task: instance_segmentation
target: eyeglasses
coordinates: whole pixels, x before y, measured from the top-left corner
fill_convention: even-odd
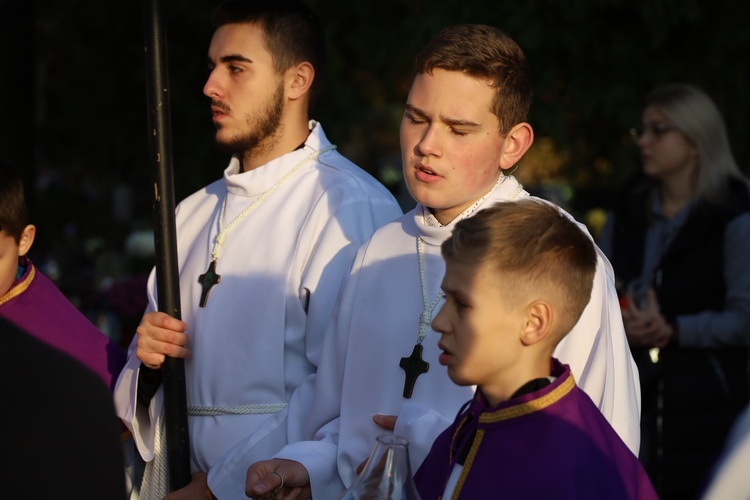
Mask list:
[[[657,140],[667,133],[680,130],[677,127],[663,123],[654,123],[652,124],[648,124],[641,127],[636,127],[630,128],[629,133],[634,140],[637,140],[647,133]]]

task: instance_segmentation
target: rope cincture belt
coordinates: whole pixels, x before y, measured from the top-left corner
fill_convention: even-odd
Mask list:
[[[166,436],[164,426],[163,410],[157,422],[154,459],[147,463],[140,492],[140,500],[162,499],[169,491],[169,485],[166,446]],[[241,405],[230,407],[196,406],[188,406],[188,416],[194,416],[246,415],[251,414],[277,414],[287,407],[287,403],[273,404]]]
[[[194,406],[188,407],[188,416],[207,416],[230,415],[261,414],[273,414],[281,412],[287,405],[286,403],[281,403],[277,404],[242,405],[231,407]]]

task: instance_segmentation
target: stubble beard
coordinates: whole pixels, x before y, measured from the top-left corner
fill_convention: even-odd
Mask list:
[[[232,154],[239,154],[245,156],[252,156],[272,147],[281,130],[281,121],[284,110],[284,89],[283,84],[279,84],[273,96],[260,110],[257,116],[249,117],[245,120],[250,129],[245,133],[222,141],[217,138],[217,143],[220,148]]]

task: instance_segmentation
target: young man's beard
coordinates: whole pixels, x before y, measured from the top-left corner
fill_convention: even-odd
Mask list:
[[[246,154],[250,154],[262,148],[269,148],[273,142],[267,140],[278,133],[281,126],[281,119],[283,115],[284,107],[284,91],[283,84],[280,83],[272,97],[260,111],[258,116],[251,118],[251,129],[243,135],[234,137],[225,142],[218,142],[219,147],[231,153]]]

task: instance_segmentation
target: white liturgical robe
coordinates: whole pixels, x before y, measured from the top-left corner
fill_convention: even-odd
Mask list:
[[[417,237],[423,240],[424,270],[428,302],[432,302],[439,292],[445,268],[439,247],[451,233],[456,221],[496,202],[530,196],[512,176],[502,177],[490,195],[446,226],[428,224],[425,215],[427,211],[422,205],[378,230],[360,250],[338,306],[335,328],[329,332],[317,374],[307,433],[316,439],[287,445],[276,457],[299,461],[308,469],[314,498],[335,498],[354,481],[357,466],[369,456],[378,435],[385,432],[371,418],[378,413],[398,416],[394,433],[408,439],[413,473],[417,470],[438,434],[452,422],[461,406],[473,397],[473,388],[456,386],[439,363],[438,335],[430,328],[423,342],[423,357],[430,365],[428,371],[417,378],[412,397],[403,398],[405,372],[400,366],[400,359],[410,355],[418,338],[420,316],[424,308],[417,249]],[[555,350],[554,356],[570,366],[579,386],[585,390],[628,446],[637,455],[640,437],[640,389],[637,370],[627,343],[614,284],[613,268],[600,251],[591,299],[578,323]],[[433,318],[443,302],[432,311]]]
[[[239,160],[233,157],[222,178],[188,197],[177,206],[176,221],[182,319],[187,323],[191,354],[185,365],[192,470],[207,472],[210,489],[219,498],[243,498],[247,468],[256,461],[269,458],[289,441],[304,437],[296,424],[304,421],[305,402],[287,406],[299,384],[318,367],[324,336],[341,285],[350,271],[357,248],[379,227],[403,214],[391,193],[370,175],[333,150],[314,155],[331,146],[320,125],[311,120],[311,132],[303,147],[250,171],[239,173]],[[163,391],[160,387],[147,409],[137,404],[137,381],[140,362],[135,355],[135,338],[125,367],[118,380],[115,395],[116,411],[132,432],[142,458],[149,462],[154,456],[156,425],[163,406]],[[234,218],[279,181],[277,188],[231,229],[220,252],[215,270],[221,281],[211,289],[205,307],[199,307],[202,288],[198,280],[207,271],[220,222],[221,207],[226,197],[225,227],[230,225]],[[152,270],[148,285],[149,311],[158,307],[155,274]],[[290,415],[293,406],[303,415]]]
[[[750,495],[750,474],[748,474],[748,464],[750,464],[750,404],[744,411],[738,416],[726,441],[723,452],[716,462],[710,476],[708,484],[700,500],[734,500],[747,499]]]

